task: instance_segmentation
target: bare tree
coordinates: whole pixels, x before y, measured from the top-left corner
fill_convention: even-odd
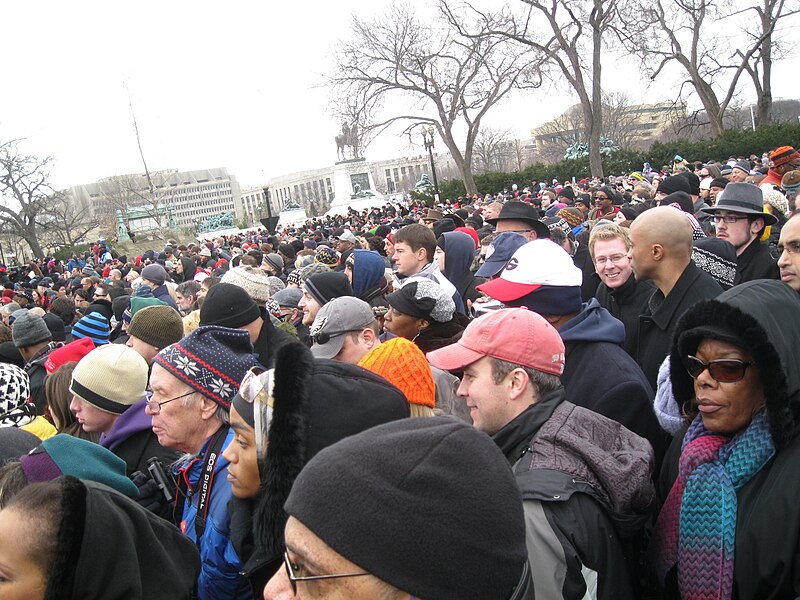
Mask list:
[[[758,125],[764,125],[773,122],[773,106],[771,82],[773,59],[786,57],[784,49],[776,38],[778,22],[800,12],[800,4],[795,0],[760,0],[758,2],[741,10],[742,15],[749,15],[755,12],[755,18],[746,20],[744,31],[750,42],[757,45],[757,50],[745,64],[745,69],[753,83],[757,98],[757,112],[756,116]],[[741,59],[746,57],[740,48],[736,53]]]
[[[510,129],[501,130],[495,128],[483,127],[476,138],[474,150],[474,167],[477,173],[496,172],[505,170],[505,166],[509,162],[508,157],[510,148],[509,145]]]
[[[74,246],[77,241],[82,239],[100,224],[100,218],[85,207],[80,206],[67,195],[62,192],[56,192],[51,200],[45,225],[46,231],[51,235],[62,245]]]
[[[757,55],[763,55],[770,65],[769,50],[764,55],[764,45],[771,37],[778,19],[793,11],[786,11],[781,15],[769,13],[760,31],[751,34],[746,46],[737,50],[731,47],[728,37],[710,29],[721,22],[726,29],[747,29],[747,22],[741,22],[748,10],[732,10],[725,0],[641,0],[627,4],[620,20],[626,24],[616,31],[624,44],[642,58],[642,63],[650,79],[655,79],[669,66],[678,65],[686,77],[680,87],[681,93],[688,84],[701,102],[712,136],[723,134],[725,113],[736,100],[741,75],[748,69],[755,70],[751,63]],[[785,0],[762,0],[766,10],[774,10],[779,3],[783,8]]]
[[[591,174],[595,176],[603,176],[600,139],[603,126],[601,76],[601,54],[604,47],[603,35],[609,30],[616,12],[616,0],[522,0],[523,11],[508,6],[495,13],[484,12],[469,6],[481,18],[484,35],[501,35],[543,55],[556,76],[566,81],[578,96],[583,117],[583,136],[588,142]]]
[[[149,172],[145,174],[135,174],[114,176],[106,178],[97,183],[99,190],[95,211],[102,213],[108,213],[112,218],[119,209],[126,225],[128,225],[129,210],[143,210],[146,215],[154,220],[158,229],[163,228],[164,208],[171,199],[169,185],[165,184],[165,179],[169,174]]]
[[[342,43],[337,55],[337,69],[331,80],[335,96],[350,99],[379,133],[395,122],[405,122],[407,135],[421,125],[433,125],[449,151],[460,173],[468,193],[476,192],[472,169],[474,145],[485,115],[513,90],[540,85],[539,70],[533,53],[514,51],[503,37],[485,35],[467,36],[462,16],[441,6],[439,16],[431,22],[422,22],[408,6],[395,6],[376,20],[366,21],[354,17],[351,36]],[[401,114],[379,116],[390,99],[409,107]],[[458,133],[465,130],[462,144]]]
[[[4,230],[25,240],[36,258],[44,258],[44,251],[40,239],[40,235],[46,226],[48,212],[52,205],[53,191],[49,184],[49,180],[52,157],[42,158],[25,154],[21,150],[17,141],[10,141],[0,145],[0,224]]]

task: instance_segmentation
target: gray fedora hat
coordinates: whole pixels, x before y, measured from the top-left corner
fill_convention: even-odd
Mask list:
[[[765,225],[775,225],[779,220],[773,215],[764,211],[763,202],[763,194],[760,188],[750,183],[738,182],[731,182],[718,194],[715,206],[701,209],[701,212],[712,215],[722,210],[748,215],[760,216],[764,219]]]

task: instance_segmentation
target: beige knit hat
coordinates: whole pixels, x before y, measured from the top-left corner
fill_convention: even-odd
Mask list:
[[[227,271],[221,279],[222,282],[238,286],[245,290],[252,299],[260,306],[264,306],[266,302],[270,297],[270,287],[267,273],[260,268],[249,266],[238,266]]]
[[[135,313],[127,328],[128,334],[134,336],[146,343],[156,347],[160,350],[180,340],[184,335],[183,321],[177,311],[170,306],[162,305],[160,306],[149,306],[139,310]]]
[[[145,398],[148,375],[148,366],[140,354],[123,344],[108,344],[94,349],[81,359],[73,372],[69,390],[75,396],[99,409],[112,414],[122,414],[130,406]]]

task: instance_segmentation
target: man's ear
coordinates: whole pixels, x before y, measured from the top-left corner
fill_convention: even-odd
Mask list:
[[[201,418],[204,420],[208,420],[214,417],[216,413],[218,407],[217,403],[207,397],[203,395],[201,401]]]
[[[662,260],[665,255],[663,246],[660,244],[653,244],[651,247],[651,253],[653,260],[658,261]]]

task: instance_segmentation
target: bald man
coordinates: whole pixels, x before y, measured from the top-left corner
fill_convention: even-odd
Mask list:
[[[692,243],[692,229],[685,214],[673,207],[665,206],[647,210],[636,218],[631,225],[630,232],[631,245],[628,254],[636,280],[651,280],[657,286],[640,320],[639,335],[633,354],[654,390],[660,365],[669,352],[673,331],[678,320],[689,307],[701,300],[713,298],[721,293],[722,289],[712,277],[697,267],[691,259]]]

